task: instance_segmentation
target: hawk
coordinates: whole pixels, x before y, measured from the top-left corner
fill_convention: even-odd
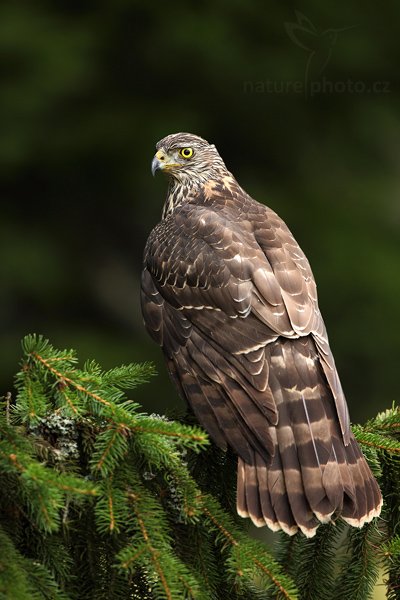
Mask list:
[[[341,518],[358,528],[380,513],[382,498],[379,488],[351,431],[348,410],[318,305],[315,281],[308,261],[286,225],[274,211],[251,198],[240,186],[226,167],[215,146],[195,135],[177,132],[158,142],[152,164],[152,173],[161,170],[168,176],[169,186],[161,221],[151,232],[145,248],[141,288],[141,303],[145,325],[150,335],[162,348],[170,375],[182,397],[186,399],[200,423],[220,448],[231,447],[238,456],[237,485],[237,512],[259,526],[265,525],[293,536],[299,529],[308,537],[313,537],[319,524]]]

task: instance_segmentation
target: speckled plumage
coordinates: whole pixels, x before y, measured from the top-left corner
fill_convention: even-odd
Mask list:
[[[250,518],[258,526],[267,524],[273,530],[282,529],[291,535],[300,529],[311,538],[319,523],[342,517],[352,525],[361,526],[379,513],[382,501],[378,486],[351,432],[347,407],[318,305],[315,282],[308,261],[285,224],[272,210],[252,199],[240,186],[226,168],[215,147],[197,136],[179,132],[158,142],[156,167],[165,170],[169,176],[169,188],[161,222],[151,232],[145,248],[142,281],[142,309],[147,330],[163,350],[168,369],[181,395],[188,401],[199,421],[220,448],[231,446],[238,455],[238,481],[237,506],[239,514]],[[193,148],[193,157],[185,159],[179,155],[179,148]]]

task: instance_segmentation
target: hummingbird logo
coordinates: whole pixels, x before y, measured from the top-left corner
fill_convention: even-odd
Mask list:
[[[307,95],[309,82],[319,78],[328,64],[331,58],[334,46],[335,46],[341,33],[354,28],[357,26],[352,26],[336,29],[330,28],[324,31],[317,29],[309,19],[299,11],[294,11],[298,22],[285,22],[285,28],[287,33],[292,42],[307,52],[308,56],[305,71],[305,90]]]

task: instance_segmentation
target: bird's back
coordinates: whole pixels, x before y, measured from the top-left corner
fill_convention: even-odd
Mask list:
[[[299,528],[308,536],[314,535],[318,524],[341,516],[353,525],[360,526],[380,512],[380,491],[350,430],[348,411],[318,303],[315,283],[309,263],[285,223],[270,209],[252,199],[222,165],[210,177],[197,179],[193,169],[171,186],[162,221],[153,230],[146,245],[142,283],[142,304],[144,319],[149,333],[163,349],[169,371],[179,391],[213,439],[222,449],[231,446],[238,455],[238,513],[251,518],[256,525],[266,525],[292,534]],[[198,151],[213,152],[201,140]]]

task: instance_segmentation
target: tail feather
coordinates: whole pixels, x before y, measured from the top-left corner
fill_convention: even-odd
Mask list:
[[[295,450],[296,446],[295,431],[291,424],[288,408],[282,397],[280,407],[280,425],[276,430],[277,447],[276,448],[276,455],[280,455],[281,464],[286,491],[287,498],[295,523],[305,532],[315,529],[317,525],[316,520],[310,507],[310,503],[307,498],[305,487],[307,480],[307,469],[301,467],[301,458]],[[277,390],[277,393],[282,396],[281,390]]]
[[[333,398],[322,370],[318,365],[312,343],[306,340],[299,339],[271,345],[270,370],[269,384],[277,406],[279,418],[277,426],[271,426],[269,431],[274,447],[273,459],[269,462],[255,450],[250,461],[238,458],[238,485],[237,506],[240,515],[250,517],[257,527],[266,524],[274,531],[280,529],[292,535],[299,529],[308,537],[313,537],[319,524],[335,520],[340,516],[351,525],[360,527],[380,513],[382,502],[380,490],[354,437],[351,433],[349,444],[345,445]]]
[[[339,472],[344,493],[343,496],[343,507],[347,502],[347,505],[355,505],[356,501],[356,496],[355,485],[350,470],[346,453],[346,449],[341,438],[335,438],[332,441],[334,456],[336,461],[339,466]]]
[[[260,456],[256,453],[255,457],[256,469],[262,515],[263,520],[271,530],[276,531],[281,529],[274,510],[268,486],[268,468]]]
[[[257,526],[261,526],[265,525],[265,522],[261,505],[261,498],[259,492],[258,485],[257,470],[255,465],[249,465],[247,469],[246,468],[245,491],[247,510],[249,514],[253,515],[253,521]]]
[[[267,479],[271,500],[271,504],[275,513],[277,521],[281,529],[290,535],[294,534],[297,530],[296,522],[292,512],[286,487],[285,476],[280,454],[280,453],[276,451],[271,464],[267,471]]]
[[[354,482],[356,495],[355,501],[348,506],[344,506],[342,513],[343,519],[351,525],[361,527],[366,523],[371,521],[374,517],[379,515],[382,505],[382,496],[376,481],[372,474],[366,461],[355,439],[351,435],[350,444],[346,448],[347,454],[351,456],[349,462],[351,474]]]
[[[366,487],[367,495],[367,505],[369,512],[367,519],[368,523],[373,517],[377,516],[377,507],[379,507],[379,512],[382,505],[382,498],[380,490],[375,478],[371,476],[371,472],[359,447],[356,441],[353,439],[352,441],[357,458],[361,469],[364,475],[365,480],[368,484],[368,490]]]

